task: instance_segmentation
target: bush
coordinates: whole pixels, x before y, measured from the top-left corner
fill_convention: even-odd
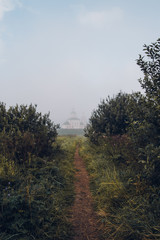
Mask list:
[[[8,162],[6,160],[6,172],[3,166],[2,162],[0,162],[0,168],[1,172],[0,179],[0,226],[1,230],[0,237],[2,239],[11,239],[20,240],[24,239],[29,240],[34,239],[38,240],[40,239],[44,240],[55,239],[72,239],[72,227],[68,219],[70,214],[69,209],[73,201],[74,192],[73,187],[73,179],[74,173],[73,164],[75,148],[75,140],[70,141],[65,140],[65,143],[58,139],[54,144],[54,148],[59,148],[59,151],[54,154],[54,159],[53,157],[49,159],[31,156],[30,165],[25,168],[23,165],[12,164],[11,169],[9,169]]]
[[[53,124],[53,123],[49,118],[49,114],[42,115],[36,111],[36,106],[31,105],[28,107],[23,105],[19,106],[11,107],[7,110],[5,109],[5,105],[1,102],[0,112],[1,116],[0,125],[0,145],[1,149],[0,152],[8,159],[16,161],[19,164],[25,163],[29,164],[30,155],[35,155],[39,157],[50,156],[53,152],[53,144],[55,141],[57,134],[57,130],[58,126]]]

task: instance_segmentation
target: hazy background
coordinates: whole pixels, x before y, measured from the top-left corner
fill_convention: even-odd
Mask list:
[[[100,102],[100,100],[105,98],[109,95],[117,94],[120,90],[130,93],[141,89],[138,79],[142,76],[135,60],[142,51],[144,43],[149,44],[156,41],[160,36],[160,0],[63,0],[0,0],[0,101],[6,103],[8,106],[17,104],[28,104],[32,103],[38,105],[38,111],[46,113],[50,110],[52,120],[56,123],[63,123],[69,116],[72,109],[74,108],[79,116],[85,114],[87,119]]]

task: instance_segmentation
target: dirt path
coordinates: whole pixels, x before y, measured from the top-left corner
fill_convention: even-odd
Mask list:
[[[96,215],[94,211],[93,212],[92,202],[92,198],[89,187],[89,177],[84,165],[83,161],[80,157],[78,151],[78,147],[75,154],[75,167],[76,171],[75,178],[75,189],[76,195],[74,205],[72,209],[72,222],[74,229],[75,235],[74,240],[100,240],[99,234],[98,231],[98,225]]]

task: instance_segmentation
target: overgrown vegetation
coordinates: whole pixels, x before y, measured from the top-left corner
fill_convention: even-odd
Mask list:
[[[104,232],[104,239],[119,240],[160,240],[160,139],[160,38],[154,43],[148,46],[144,44],[144,50],[146,57],[139,56],[137,63],[144,74],[144,78],[139,81],[146,94],[137,93],[127,94],[121,92],[113,97],[109,97],[101,102],[90,118],[89,123],[85,130],[85,134],[88,139],[83,138],[77,140],[71,137],[57,137],[57,127],[49,118],[49,114],[42,115],[36,111],[36,105],[11,107],[7,110],[4,103],[0,103],[0,239],[7,240],[27,240],[72,239],[72,227],[69,220],[69,212],[74,196],[73,180],[74,172],[73,162],[76,145],[80,144],[80,153],[85,161],[91,177],[91,188],[95,200],[95,204]]]
[[[49,114],[43,115],[36,111],[36,106],[22,106],[10,107],[7,111],[4,103],[0,103],[0,108],[0,239],[6,240],[13,239],[19,240],[42,239],[71,239],[71,227],[68,220],[69,208],[73,200],[73,177],[74,173],[73,166],[73,157],[75,149],[75,141],[68,138],[64,143],[63,138],[56,140],[57,134],[57,126],[53,124],[49,118]]]
[[[119,239],[126,240],[159,239],[160,235],[160,211],[159,190],[160,189],[152,185],[148,185],[141,177],[141,172],[142,164],[134,162],[135,155],[130,144],[127,139],[111,139],[113,140],[103,142],[103,144],[96,146],[87,141],[87,140],[81,144],[80,153],[85,161],[91,180],[91,190],[94,197],[95,207],[101,221],[102,230],[104,230],[104,239],[119,240]]]
[[[145,94],[138,93],[126,94],[122,92],[111,98],[109,97],[100,103],[97,110],[94,111],[85,130],[89,143],[81,149],[81,153],[86,160],[87,165],[92,178],[92,189],[95,197],[97,209],[104,225],[106,229],[106,238],[118,240],[121,239],[160,239],[160,182],[160,87],[160,38],[156,42],[148,46],[144,44],[144,50],[146,57],[139,56],[137,63],[144,74],[144,78],[139,80],[142,87],[145,91]]]

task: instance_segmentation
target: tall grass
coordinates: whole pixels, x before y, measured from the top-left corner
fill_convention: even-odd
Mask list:
[[[141,240],[160,239],[160,210],[159,189],[145,184],[145,182],[141,181],[140,172],[137,167],[131,164],[128,164],[133,157],[132,153],[129,153],[127,148],[125,152],[125,146],[123,146],[123,151],[114,146],[114,151],[110,144],[98,146],[90,144],[84,138],[81,144],[80,153],[85,162],[90,175],[91,189],[94,199],[96,211],[99,216],[105,239],[116,240]],[[117,163],[120,158],[123,164]]]

